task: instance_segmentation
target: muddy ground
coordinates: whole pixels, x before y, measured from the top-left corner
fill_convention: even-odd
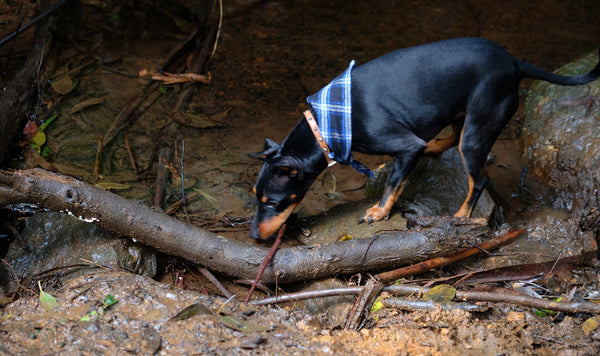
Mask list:
[[[598,46],[600,2],[592,1],[567,2],[555,0],[528,3],[521,1],[421,1],[327,2],[306,0],[293,2],[265,1],[225,2],[217,49],[207,67],[213,80],[197,88],[187,114],[207,127],[181,125],[171,139],[175,142],[185,141],[185,187],[198,194],[178,217],[232,238],[246,240],[254,205],[251,189],[262,163],[245,155],[260,150],[265,137],[281,142],[300,117],[307,96],[315,92],[346,68],[351,58],[361,63],[395,49],[453,37],[480,36],[496,41],[518,57],[551,70],[577,58]],[[564,314],[542,315],[530,308],[488,303],[486,312],[446,311],[403,311],[389,307],[370,317],[362,331],[346,331],[331,323],[332,316],[321,313],[311,314],[303,302],[261,308],[217,297],[219,291],[182,262],[163,255],[161,283],[120,271],[93,273],[63,284],[49,282],[46,290],[56,297],[61,306],[49,312],[41,308],[33,285],[17,301],[3,307],[0,352],[8,354],[48,354],[61,352],[88,354],[158,353],[163,354],[332,354],[419,354],[442,355],[471,354],[557,354],[594,355],[600,348],[600,333],[584,329],[587,314]],[[57,29],[65,32],[54,45],[57,56],[51,79],[95,58],[101,62],[71,74],[78,86],[59,95],[54,87],[45,87],[44,105],[60,115],[47,131],[48,144],[53,153],[41,160],[25,152],[25,160],[15,160],[14,167],[44,165],[96,184],[94,170],[98,136],[106,132],[115,116],[142,91],[147,82],[137,77],[139,69],[159,70],[169,52],[186,38],[186,24],[176,21],[181,14],[164,15],[165,3],[160,3],[160,11],[145,2],[127,2],[121,7],[103,7],[91,2],[86,5],[68,7]],[[522,110],[498,140],[490,160],[491,192],[503,214],[498,224],[527,227],[528,236],[491,257],[429,274],[423,280],[472,270],[552,259],[582,252],[590,236],[580,235],[568,211],[552,209],[553,192],[529,174],[520,190],[523,167],[519,138]],[[148,204],[155,174],[133,172],[125,146],[126,134],[138,167],[147,167],[154,158],[152,150],[173,110],[180,86],[165,86],[163,94],[138,122],[123,130],[105,151],[98,181],[116,187],[119,182],[119,194]],[[297,213],[297,220],[325,213],[338,204],[366,199],[365,180],[350,168],[336,166],[317,180]],[[550,297],[572,293],[591,298],[598,289],[598,268],[580,265],[544,285]],[[178,321],[168,320],[188,305],[201,302],[213,312]],[[357,159],[374,168],[390,158],[357,155]],[[176,182],[167,196],[166,207],[181,198]],[[76,105],[92,98],[102,98],[102,104],[75,110]],[[109,293],[119,301],[105,310],[100,305]],[[173,165],[177,171],[182,148],[177,142]],[[104,310],[86,322],[79,319],[92,310]],[[222,313],[238,321],[235,328],[223,321]],[[197,17],[211,6],[196,6]],[[293,290],[299,286],[279,286],[281,292]],[[246,287],[227,285],[242,294]],[[239,320],[254,324],[245,330]]]

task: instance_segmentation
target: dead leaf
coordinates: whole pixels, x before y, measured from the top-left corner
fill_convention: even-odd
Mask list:
[[[185,308],[170,319],[169,321],[185,320],[193,316],[198,315],[209,314],[218,320],[223,325],[235,330],[246,333],[260,332],[269,330],[269,328],[258,324],[234,318],[234,317],[224,315],[220,315],[209,310],[206,306],[201,303],[196,303]]]
[[[102,102],[104,98],[102,97],[100,98],[91,98],[73,106],[69,112],[70,116],[71,115],[81,110],[90,106],[96,105]]]
[[[201,303],[197,303],[189,306],[185,308],[170,319],[168,321],[174,321],[185,320],[193,316],[197,315],[212,314],[210,310],[205,306]]]
[[[125,190],[130,188],[132,186],[125,184],[113,182],[102,182],[95,184],[95,185],[105,190]]]
[[[77,82],[74,83],[69,75],[67,75],[51,83],[52,88],[58,93],[62,95],[65,95],[69,93],[73,90],[77,83]]]
[[[34,121],[30,121],[28,120],[23,130],[23,135],[26,141],[32,138],[37,134],[38,130],[38,126]]]
[[[224,325],[232,329],[242,332],[246,333],[263,332],[270,329],[264,326],[247,321],[242,320],[231,317],[232,316],[215,315],[216,318]]]
[[[589,318],[582,324],[582,330],[585,334],[587,337],[593,331],[597,329],[600,324],[600,317],[596,316]]]

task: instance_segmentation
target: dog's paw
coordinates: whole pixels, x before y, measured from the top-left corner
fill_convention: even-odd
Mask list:
[[[376,221],[384,220],[388,220],[389,218],[390,211],[384,207],[380,207],[378,202],[373,207],[369,208],[359,221],[358,223],[366,222],[370,224]]]

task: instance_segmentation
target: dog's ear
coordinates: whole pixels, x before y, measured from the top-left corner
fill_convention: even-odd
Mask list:
[[[263,155],[263,154],[268,158],[277,152],[281,146],[272,140],[266,137],[264,145],[263,150],[264,151],[253,153],[248,154],[249,156],[254,158]]]

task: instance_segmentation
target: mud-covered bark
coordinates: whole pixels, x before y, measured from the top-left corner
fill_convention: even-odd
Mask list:
[[[175,255],[200,264],[215,271],[242,278],[254,278],[269,248],[227,239],[192,225],[177,220],[164,214],[73,178],[39,169],[22,171],[0,171],[0,206],[16,203],[33,203],[43,207],[72,214],[112,232],[123,235],[168,254]],[[392,268],[452,252],[467,241],[472,242],[488,232],[486,228],[474,225],[455,226],[448,221],[413,230],[379,234],[369,238],[338,242],[322,246],[304,246],[280,249],[262,277],[262,282],[271,283],[275,281],[284,282],[320,278],[347,273]]]

